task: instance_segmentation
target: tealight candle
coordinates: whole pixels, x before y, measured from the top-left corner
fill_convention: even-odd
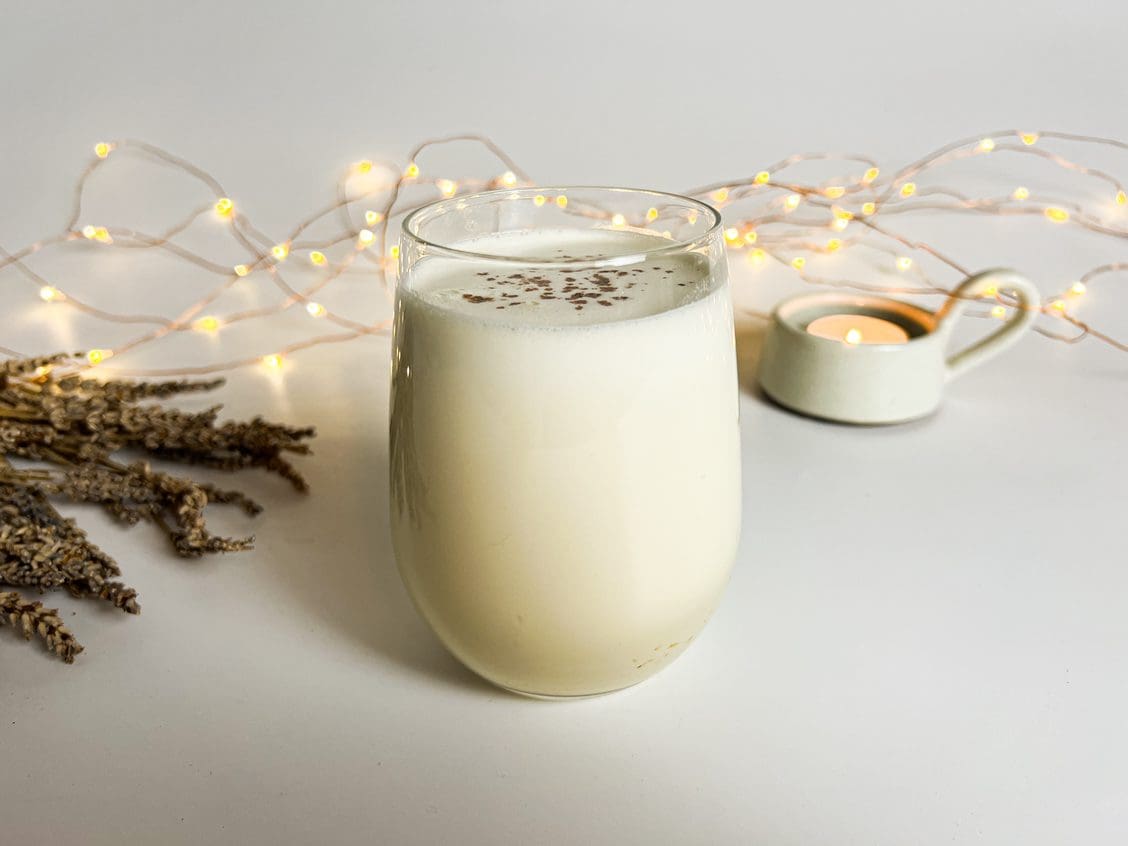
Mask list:
[[[858,344],[903,344],[909,340],[909,335],[903,327],[891,321],[867,315],[851,314],[831,314],[819,317],[807,325],[806,331],[812,335],[853,345]]]

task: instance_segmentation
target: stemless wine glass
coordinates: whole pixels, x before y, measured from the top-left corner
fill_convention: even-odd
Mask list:
[[[718,212],[694,199],[652,191],[580,187],[498,190],[443,200],[416,210],[404,221],[395,311],[390,434],[391,519],[400,574],[422,615],[453,654],[479,675],[513,692],[542,697],[588,696],[624,688],[649,677],[685,649],[706,623],[727,582],[740,532],[738,401],[732,310]]]

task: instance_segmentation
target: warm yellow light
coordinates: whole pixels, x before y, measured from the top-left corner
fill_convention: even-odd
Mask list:
[[[748,230],[744,235],[744,241],[748,244],[753,244],[757,242],[758,236],[757,232],[754,230]]]
[[[364,248],[371,245],[375,239],[375,234],[370,230],[366,229],[362,229],[358,232],[357,241],[358,248]]]
[[[982,152],[988,153],[994,150],[996,145],[994,140],[990,138],[983,138],[978,145],[978,149]]]
[[[373,168],[373,161],[365,159],[354,163],[353,167],[356,173],[367,174],[371,172]]]
[[[1045,208],[1044,213],[1047,218],[1053,222],[1058,223],[1063,223],[1069,220],[1069,212],[1063,208],[1050,206]]]
[[[1070,293],[1075,296],[1080,296],[1086,293],[1087,289],[1086,284],[1080,281],[1075,281],[1070,287]]]
[[[1015,200],[1022,201],[1027,200],[1031,192],[1024,186],[1019,186],[1013,191],[1012,196]]]
[[[832,206],[832,212],[837,219],[844,220],[850,220],[854,217],[853,213],[846,209],[836,206]]]
[[[762,249],[758,248],[753,250],[749,253],[749,257],[753,264],[759,265],[763,264],[766,259],[766,252]]]
[[[309,254],[309,258],[312,264],[316,266],[324,266],[327,262],[326,256],[321,251],[313,251]]]
[[[761,171],[756,174],[753,180],[755,184],[760,185],[767,184],[771,178],[771,174],[767,171]]]
[[[1115,196],[1115,201],[1117,205],[1122,206],[1128,204],[1128,194],[1123,190],[1118,190]]]
[[[878,178],[880,171],[879,167],[870,167],[865,173],[862,178],[862,181],[867,184],[871,183]]]
[[[905,271],[909,270],[912,266],[913,262],[912,258],[907,256],[897,256],[895,263],[898,270]]]
[[[271,250],[273,257],[278,261],[282,261],[286,259],[289,254],[289,243],[281,243],[273,246]]]
[[[262,357],[261,362],[267,368],[273,370],[281,369],[283,365],[283,357],[279,354],[270,354]]]
[[[53,286],[48,286],[40,287],[39,295],[42,300],[46,302],[50,302],[61,299],[62,295],[61,291]]]
[[[97,142],[94,147],[94,152],[98,159],[103,159],[107,158],[113,147],[107,142]]]
[[[544,205],[546,199],[544,195],[538,195],[533,198],[534,204],[539,207]]]
[[[836,218],[831,224],[831,228],[835,231],[840,232],[844,231],[850,223],[850,219],[844,218]]]
[[[230,217],[233,211],[233,203],[228,197],[222,197],[216,201],[214,208],[215,212],[219,217],[224,218]]]
[[[113,240],[106,227],[94,227],[93,239],[102,243],[106,243],[107,244],[112,243]]]
[[[855,345],[861,343],[863,335],[857,328],[851,328],[845,333],[844,340],[846,344]]]
[[[249,265],[243,264],[236,264],[233,269],[236,275],[240,277],[245,277],[250,271]]]
[[[1020,137],[1023,143],[1028,146],[1034,145],[1039,139],[1039,133],[1028,132],[1026,133],[1021,133]]]
[[[612,215],[611,222],[612,227],[621,227],[625,226],[626,221],[624,215],[620,213],[616,213]]]
[[[89,364],[95,367],[112,356],[112,351],[107,349],[92,349],[87,352],[86,357]]]
[[[991,308],[990,313],[991,317],[998,319],[1004,319],[1006,315],[1006,309],[1001,305],[997,305]]]
[[[390,259],[398,259],[400,255],[400,250],[398,245],[394,245],[389,248],[388,252]]]
[[[829,252],[835,252],[841,249],[842,245],[842,241],[837,238],[830,238],[826,244],[826,250]]]
[[[730,227],[725,229],[723,233],[725,240],[731,243],[741,240],[740,232],[734,227]]]
[[[560,195],[555,198],[555,202],[558,207],[564,209],[568,204],[568,198],[564,195]]]
[[[915,194],[917,187],[914,182],[907,182],[901,187],[900,192],[901,196],[908,198]]]
[[[366,224],[370,226],[376,225],[383,220],[383,214],[372,210],[367,210],[364,215]]]
[[[712,197],[716,203],[724,203],[728,200],[730,193],[729,188],[725,187],[713,192]]]
[[[659,213],[657,209],[652,207],[647,210],[646,219],[648,222],[652,222],[657,219]]]
[[[404,174],[406,178],[413,179],[419,176],[420,170],[416,163],[412,162],[406,168]]]
[[[793,193],[787,196],[784,201],[784,205],[787,210],[793,210],[798,207],[802,199],[802,197],[798,194]]]
[[[211,315],[202,317],[194,322],[193,328],[200,332],[209,333],[215,333],[220,327],[220,323],[217,317]]]
[[[995,286],[990,286],[984,290],[983,295],[985,297],[992,298],[996,296],[998,292],[998,288]]]
[[[1051,308],[1059,312],[1064,312],[1066,307],[1066,303],[1060,299],[1056,299],[1051,304]]]
[[[862,213],[867,216],[875,214],[876,208],[876,203],[871,201],[863,204],[862,209]]]
[[[831,199],[836,199],[842,197],[846,191],[845,187],[841,186],[830,186],[825,188],[823,192],[825,196]]]
[[[691,225],[695,225],[698,219],[698,213],[695,211],[689,211],[686,216],[687,222]]]
[[[805,267],[806,259],[802,257],[795,257],[790,262],[793,268],[797,270],[801,270]]]
[[[444,197],[451,197],[457,192],[457,183],[449,179],[438,179],[436,182],[436,186]]]
[[[326,311],[325,307],[319,303],[310,301],[306,305],[306,311],[311,317],[318,318],[325,316]]]
[[[505,171],[500,177],[500,182],[503,186],[510,187],[514,186],[516,184],[517,178],[515,174],[511,171]]]
[[[81,231],[83,236],[88,239],[94,239],[96,234],[96,227],[88,224],[83,227]]]

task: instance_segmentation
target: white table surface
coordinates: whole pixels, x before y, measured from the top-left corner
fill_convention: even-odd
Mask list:
[[[90,510],[74,512],[121,565],[145,606],[138,619],[52,595],[88,649],[70,668],[0,632],[0,841],[14,843],[431,843],[1108,844],[1128,838],[1128,626],[1124,540],[1128,356],[1090,342],[1071,347],[1030,336],[1005,358],[957,382],[937,417],[898,428],[849,428],[800,419],[768,404],[751,389],[756,323],[742,330],[744,533],[730,590],[702,639],[659,677],[620,695],[569,704],[526,701],[487,687],[449,658],[412,609],[392,563],[386,516],[387,340],[365,340],[297,355],[279,385],[252,369],[235,373],[220,397],[230,413],[317,424],[316,457],[301,462],[315,493],[306,498],[254,473],[236,483],[266,501],[254,553],[193,563],[175,559],[155,529],[122,530]],[[267,231],[281,231],[330,196],[335,170],[360,157],[401,156],[422,137],[470,128],[491,133],[540,180],[681,187],[746,174],[796,149],[863,149],[894,166],[957,136],[1022,124],[1128,137],[1122,90],[1124,6],[1111,0],[1068,11],[1049,3],[917,7],[886,1],[854,4],[489,4],[266,4],[26,4],[6,10],[0,45],[6,136],[0,170],[0,243],[11,249],[63,224],[70,184],[100,137],[143,137],[205,164]],[[169,312],[201,284],[179,265],[142,272],[99,261],[46,266],[110,306],[141,298]],[[6,270],[0,343],[36,348],[86,344],[97,325],[63,320]],[[960,244],[973,263],[1012,263],[1046,285],[1099,262],[1102,248],[1082,240],[1069,250],[1002,245],[989,226]],[[169,194],[143,179],[128,197],[107,181],[105,207],[140,224],[168,211]],[[1128,336],[1123,279],[1090,305],[1108,327]],[[744,297],[769,306],[772,292],[740,265],[733,276]],[[155,346],[142,362],[162,366],[200,351]],[[356,283],[356,309],[378,309],[379,293]],[[215,525],[246,531],[242,519],[219,513]]]

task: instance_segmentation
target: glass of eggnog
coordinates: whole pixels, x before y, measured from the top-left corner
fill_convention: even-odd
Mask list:
[[[623,689],[651,676],[687,648],[704,626],[726,586],[738,541],[741,509],[737,380],[732,309],[718,212],[697,200],[654,191],[581,187],[498,190],[443,200],[420,208],[404,219],[395,305],[390,426],[391,523],[396,559],[406,587],[419,611],[446,647],[473,672],[510,691],[547,698],[588,696]]]

